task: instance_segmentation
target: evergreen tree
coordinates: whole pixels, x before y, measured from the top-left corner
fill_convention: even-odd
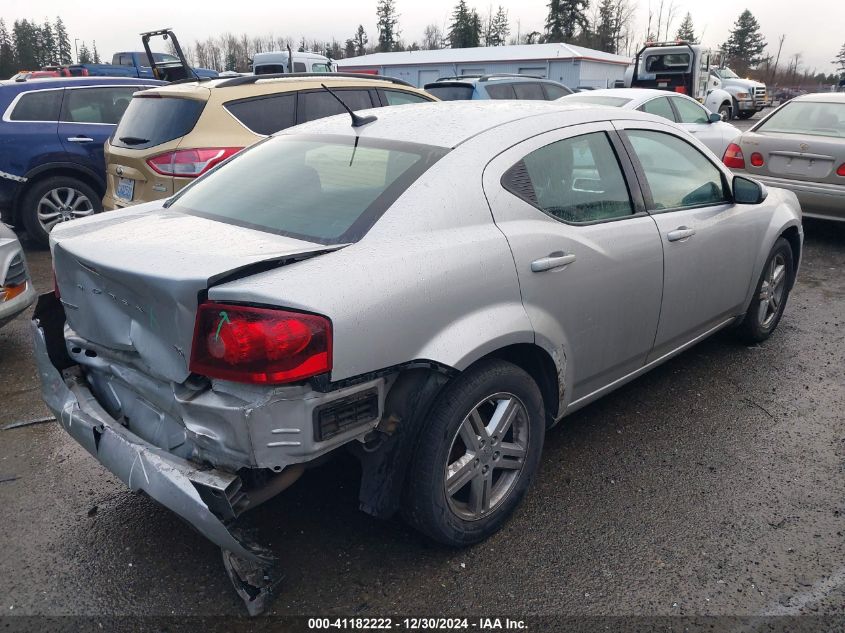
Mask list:
[[[841,78],[845,78],[845,45],[844,43],[839,52],[831,63],[836,64],[839,75]],[[0,32],[0,39],[2,36],[2,32]],[[0,25],[2,25],[1,21]]]
[[[77,60],[79,64],[89,64],[93,63],[92,57],[90,52],[84,40],[79,48],[78,55],[78,60]]]
[[[15,63],[15,52],[11,38],[4,21],[1,17],[0,19],[0,78],[4,79],[9,77],[16,72]]]
[[[56,47],[56,41],[54,35],[53,29],[49,21],[45,20],[40,32],[40,59],[42,65],[52,64],[57,62]]]
[[[507,44],[507,39],[510,33],[509,21],[507,12],[500,4],[497,11],[491,22],[490,33],[488,38],[487,45],[492,46],[501,46]]]
[[[395,0],[378,0],[377,9],[378,50],[382,52],[389,52],[397,49],[399,37],[399,31],[397,28],[398,20],[398,16],[396,12]]]
[[[601,0],[599,7],[599,11],[598,22],[595,29],[593,46],[599,50],[611,53],[616,53],[617,45],[617,32],[618,32],[615,0]]]
[[[64,65],[72,63],[72,59],[70,41],[62,19],[57,17],[54,30],[57,62]]]
[[[451,48],[459,48],[476,47],[480,45],[481,37],[481,20],[475,9],[469,9],[465,0],[460,0],[453,11],[452,20],[448,34],[449,44]]]
[[[353,40],[355,47],[355,54],[358,56],[366,54],[366,47],[368,43],[368,37],[362,25],[359,24],[359,26],[353,38]]]
[[[96,45],[96,41],[93,41],[92,50],[92,60],[94,64],[100,64],[101,62],[100,56],[99,56]]]
[[[345,41],[344,50],[344,57],[348,58],[356,56],[356,47],[354,39],[350,38]]]
[[[550,0],[549,6],[549,12],[546,22],[546,42],[562,42],[573,38],[577,30],[586,28],[588,22],[586,12],[589,5],[588,0]]]
[[[37,28],[25,19],[19,21],[15,21],[13,27],[13,46],[15,50],[15,63],[19,70],[33,70],[39,68],[38,50],[39,38],[36,34]]]
[[[691,14],[688,11],[680,25],[676,35],[676,39],[686,41],[694,44],[698,42],[695,32]]]
[[[764,58],[762,54],[767,44],[760,30],[760,26],[750,11],[746,9],[739,17],[730,33],[728,41],[723,44],[723,50],[726,61],[740,74],[744,74],[750,69],[760,64]]]

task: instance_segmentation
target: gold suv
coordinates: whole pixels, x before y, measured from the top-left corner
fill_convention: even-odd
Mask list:
[[[345,112],[341,105],[321,84],[325,84],[353,110],[431,101],[438,101],[435,97],[400,80],[389,78],[334,74],[287,74],[250,76],[173,84],[135,94],[113,134],[105,145],[107,188],[103,202],[104,209],[110,210],[169,197],[196,178],[242,149],[275,132],[302,123]]]

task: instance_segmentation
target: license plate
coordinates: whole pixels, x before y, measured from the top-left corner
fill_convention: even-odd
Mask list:
[[[125,178],[119,178],[116,194],[118,198],[127,201],[131,201],[134,194],[134,186],[135,182],[133,179]]]

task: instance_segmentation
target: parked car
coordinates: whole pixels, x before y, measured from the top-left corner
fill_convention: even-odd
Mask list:
[[[95,216],[55,230],[52,239],[58,293],[41,295],[32,325],[44,399],[68,433],[122,480],[168,507],[221,547],[235,585],[256,611],[268,560],[229,529],[237,517],[293,483],[305,467],[343,446],[362,460],[361,508],[379,517],[400,509],[423,534],[455,547],[480,541],[499,529],[524,496],[537,468],[547,427],[723,328],[736,324],[745,341],[762,342],[776,330],[799,266],[803,236],[796,196],[731,173],[704,146],[664,119],[635,111],[522,102],[425,104],[389,108],[313,121],[254,145],[168,200]]]
[[[114,54],[111,64],[74,64],[67,67],[72,73],[81,74],[83,70],[89,76],[110,76],[144,78],[152,79],[154,76],[150,60],[146,52],[142,51],[122,51]],[[154,52],[153,57],[156,63],[165,65],[181,63],[179,57],[171,54]],[[195,67],[191,69],[199,78],[213,78],[218,76],[218,72],[211,69]]]
[[[35,301],[36,295],[35,289],[31,282],[22,247],[16,235],[9,227],[0,222],[0,328],[29,307]]]
[[[289,55],[288,51],[270,51],[255,54],[252,63],[254,75],[278,74],[290,72]],[[304,72],[320,72],[327,73],[337,71],[336,65],[327,56],[307,51],[293,51],[293,72],[299,73]]]
[[[491,74],[487,75],[467,75],[441,78],[424,86],[427,91],[444,101],[463,100],[507,99],[532,100],[555,100],[565,95],[574,93],[571,89],[555,81],[525,75],[501,74]]]
[[[768,185],[792,190],[797,196],[805,216],[845,221],[845,93],[820,93],[799,96],[782,105],[739,137],[726,151],[723,160],[734,172],[750,176]]]
[[[617,107],[651,113],[677,123],[687,131],[695,136],[719,157],[723,156],[728,144],[740,135],[740,130],[731,124],[723,120],[720,114],[712,113],[695,100],[684,95],[669,93],[663,90],[648,89],[624,88],[616,89],[597,90],[563,97],[558,102],[562,104],[583,103]]]
[[[343,112],[343,106],[321,86],[326,84],[353,109],[433,101],[434,97],[400,80],[347,74],[301,73],[274,75],[256,75],[199,82],[191,82],[162,87],[133,99],[120,123],[105,146],[108,177],[108,187],[103,202],[104,208],[113,209],[168,197],[234,154],[268,135],[296,124]]]
[[[103,146],[135,92],[161,84],[157,81],[98,77],[63,78],[30,80],[25,82],[0,82],[0,210],[3,220],[10,224],[23,226],[36,241],[46,245],[49,232],[56,224],[101,211],[101,198],[105,192],[105,164]]]

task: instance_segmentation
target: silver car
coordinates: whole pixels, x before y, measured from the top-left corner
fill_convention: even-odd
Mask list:
[[[539,462],[545,431],[566,416],[725,327],[737,326],[745,341],[764,341],[778,325],[799,266],[803,235],[796,196],[731,174],[705,147],[663,119],[639,112],[544,103],[479,101],[405,106],[369,112],[378,119],[335,117],[291,129],[248,149],[163,204],[151,203],[58,226],[51,234],[58,294],[42,294],[32,324],[44,398],[67,432],[133,490],[142,490],[181,516],[223,549],[228,570],[251,611],[258,611],[267,592],[267,553],[239,539],[233,528],[240,515],[289,486],[309,464],[344,446],[362,460],[361,508],[378,517],[400,510],[424,534],[455,547],[480,541],[498,530],[526,493]]]
[[[36,297],[36,292],[30,279],[22,247],[15,233],[8,227],[0,222],[0,328],[33,304]]]
[[[746,132],[729,147],[723,160],[734,172],[750,176],[768,185],[788,189],[796,193],[805,216],[845,222],[845,93],[820,93],[800,96],[781,106]]]

